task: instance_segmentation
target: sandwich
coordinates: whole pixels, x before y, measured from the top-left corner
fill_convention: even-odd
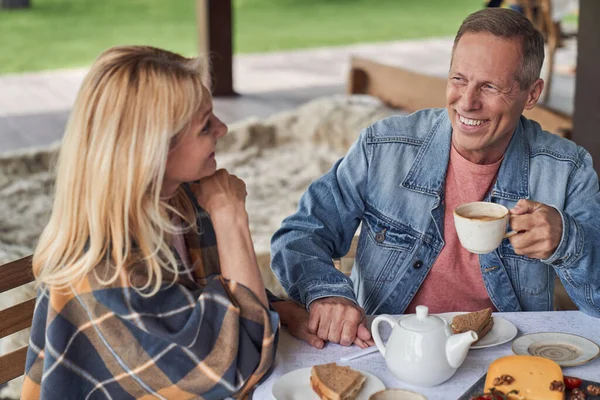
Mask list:
[[[455,316],[452,320],[450,327],[455,334],[465,332],[472,330],[476,332],[478,336],[478,340],[472,344],[474,344],[478,342],[489,333],[494,325],[491,308],[487,308],[487,309]]]
[[[328,363],[330,364],[316,365],[312,367],[310,380],[312,389],[317,393],[321,400],[354,400],[360,391],[366,379],[361,373],[347,366],[339,366],[335,363]]]

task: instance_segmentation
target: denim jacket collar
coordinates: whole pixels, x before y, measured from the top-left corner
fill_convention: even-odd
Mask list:
[[[450,150],[452,129],[451,124],[446,112],[443,112],[427,135],[422,145],[410,170],[401,185],[408,189],[435,196],[441,197],[443,193],[446,173]],[[422,160],[439,160],[433,163]]]
[[[523,125],[523,116],[518,123],[505,155],[505,157],[501,165],[496,182],[492,190],[492,196],[516,201],[522,198],[529,198],[529,147],[525,139],[525,135]]]
[[[401,185],[408,189],[436,196],[441,197],[444,189],[444,184],[450,152],[452,128],[447,112],[443,112],[426,137],[416,158],[411,168]],[[491,194],[495,197],[513,200],[524,198],[529,198],[529,148],[524,138],[523,125],[520,119],[512,138],[499,171],[497,180],[493,187]],[[435,163],[423,162],[422,160],[439,160]]]

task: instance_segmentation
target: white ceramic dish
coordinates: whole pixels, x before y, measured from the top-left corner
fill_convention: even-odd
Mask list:
[[[561,333],[544,332],[542,333],[533,333],[522,336],[513,342],[512,347],[513,352],[518,355],[532,355],[544,357],[552,360],[561,366],[577,366],[588,362],[596,357],[600,352],[600,347],[595,343],[583,337],[571,334]]]
[[[489,333],[482,339],[474,345],[471,346],[471,349],[480,349],[500,345],[508,342],[515,338],[518,332],[516,326],[509,321],[499,317],[493,316],[494,321],[494,325]],[[465,312],[450,312],[448,313],[436,314],[445,319],[450,324],[454,316],[467,313]]]
[[[415,392],[402,389],[388,389],[376,393],[371,396],[368,400],[428,400],[425,396]]]
[[[319,400],[318,396],[312,389],[310,383],[311,368],[307,367],[290,372],[278,378],[272,388],[272,395],[275,400]],[[366,378],[365,382],[355,400],[368,400],[369,396],[377,392],[385,389],[384,384],[375,376],[367,372],[354,368],[363,374]]]

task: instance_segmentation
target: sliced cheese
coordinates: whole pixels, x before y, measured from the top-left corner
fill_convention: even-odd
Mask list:
[[[553,381],[563,383],[563,375],[560,366],[553,361],[542,357],[523,355],[514,355],[500,358],[496,360],[489,366],[485,383],[484,391],[488,393],[492,387],[506,394],[513,390],[520,391],[517,395],[510,395],[508,399],[529,400],[563,400],[565,396],[563,391],[550,390]],[[494,379],[504,375],[508,375],[514,379],[510,384],[505,384],[494,386]]]

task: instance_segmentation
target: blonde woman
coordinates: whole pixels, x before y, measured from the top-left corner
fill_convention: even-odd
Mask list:
[[[34,256],[33,269],[40,286],[32,328],[22,399],[155,398],[166,399],[244,397],[268,372],[273,363],[279,324],[278,315],[270,309],[251,241],[245,204],[246,191],[243,181],[223,170],[216,170],[215,145],[228,129],[213,113],[211,95],[207,88],[208,72],[199,59],[190,59],[151,47],[115,47],[104,52],[93,65],[82,84],[65,133],[58,161],[55,200],[50,221],[42,234]],[[307,318],[306,311],[288,303],[282,307],[289,307]]]

